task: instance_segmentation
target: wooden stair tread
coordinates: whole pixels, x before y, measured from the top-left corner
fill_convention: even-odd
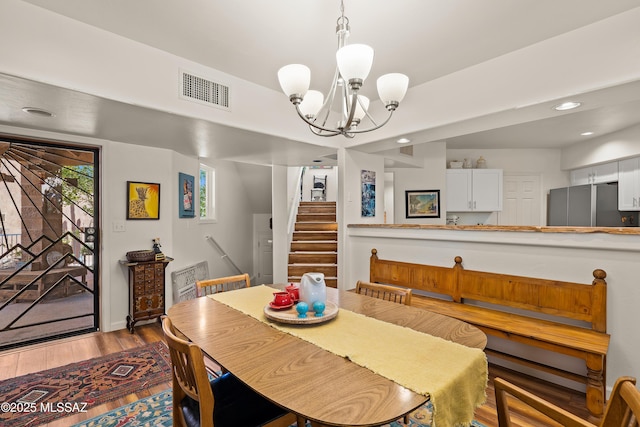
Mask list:
[[[309,263],[301,262],[296,262],[294,263],[288,263],[289,266],[309,266],[309,265],[326,267],[327,266],[337,266],[337,264],[335,263],[331,263],[311,262],[307,262]]]
[[[312,201],[299,203],[289,254],[288,273],[288,281],[299,282],[303,273],[316,271],[324,274],[327,286],[337,287],[337,251],[338,225],[336,221],[336,202]]]
[[[290,254],[323,254],[336,255],[337,253],[337,251],[314,251],[311,250],[307,251],[291,251]],[[326,241],[322,241],[323,243]]]

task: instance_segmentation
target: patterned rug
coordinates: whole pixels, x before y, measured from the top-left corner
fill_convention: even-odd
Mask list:
[[[109,412],[73,426],[74,427],[172,427],[172,393],[170,389],[149,397],[118,408]],[[401,422],[394,422],[382,427],[431,427],[431,406],[429,402],[411,414],[409,424],[405,424]],[[472,427],[487,427],[477,421],[473,421]],[[296,427],[295,423],[290,427]]]
[[[34,426],[78,412],[84,412],[90,408],[171,380],[171,364],[168,349],[162,341],[147,345],[65,366],[18,377],[0,382],[0,402],[2,406],[0,413],[0,423],[3,427]]]

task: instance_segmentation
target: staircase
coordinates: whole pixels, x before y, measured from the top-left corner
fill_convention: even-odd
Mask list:
[[[314,202],[300,202],[289,255],[288,266],[288,282],[300,282],[302,275],[308,272],[317,272],[325,274],[325,282],[328,287],[337,288],[337,239],[336,202],[312,201]]]

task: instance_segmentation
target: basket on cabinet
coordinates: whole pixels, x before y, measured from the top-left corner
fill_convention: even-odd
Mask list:
[[[126,253],[126,257],[129,262],[144,262],[151,261],[155,260],[155,252],[152,250],[139,250],[135,251],[131,251]]]

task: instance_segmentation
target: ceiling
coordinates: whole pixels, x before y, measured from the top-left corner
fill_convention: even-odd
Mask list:
[[[280,91],[275,71],[283,65],[295,62],[307,64],[312,69],[312,87],[325,87],[331,80],[334,69],[331,60],[336,50],[335,22],[339,14],[339,2],[324,0],[221,1],[209,0],[109,0],[24,0],[29,3],[266,87]],[[394,71],[409,74],[410,86],[419,85],[620,13],[640,6],[639,0],[620,0],[604,2],[600,0],[401,0],[345,0],[345,14],[351,22],[350,43],[366,43],[374,47],[376,54],[371,75],[375,76]],[[335,148],[299,142],[142,107],[0,73],[0,124],[66,133],[172,149],[182,152],[199,144],[197,135],[209,134],[208,156],[256,164],[300,165],[321,158],[327,165],[335,155]],[[447,138],[447,148],[544,148],[565,146],[584,139],[579,132],[594,131],[596,136],[612,132],[640,122],[640,85],[635,81],[627,85],[585,94],[596,107],[552,117],[549,105],[539,104],[539,113],[530,108],[527,120],[518,125],[488,127],[485,131],[464,135],[457,134]],[[36,106],[43,100],[54,101],[57,116],[46,120],[19,111],[25,105]],[[233,144],[215,144],[214,140],[239,141]]]

